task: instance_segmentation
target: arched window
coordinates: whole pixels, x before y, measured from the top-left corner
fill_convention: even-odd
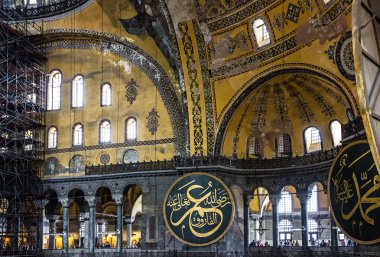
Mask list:
[[[58,137],[57,130],[55,127],[50,127],[48,130],[48,148],[56,148],[57,146],[57,141]]]
[[[335,147],[341,144],[342,136],[342,126],[340,122],[336,120],[335,120],[330,123],[330,130],[332,135],[333,145]]]
[[[112,104],[112,89],[110,84],[106,83],[101,86],[101,106],[111,106]]]
[[[107,120],[100,122],[100,143],[110,143],[111,141],[111,123]]]
[[[291,194],[287,191],[284,191],[284,189],[281,193],[281,198],[278,205],[278,212],[281,213],[291,213],[293,208],[292,207],[292,198]]]
[[[289,135],[285,133],[280,135],[276,138],[276,152],[278,157],[285,156],[291,156],[292,154],[292,150],[291,139]]]
[[[45,173],[46,175],[50,175],[57,174],[59,171],[59,163],[58,159],[54,157],[49,157],[45,162]]]
[[[309,220],[308,218],[308,229],[309,233],[314,233],[318,232],[318,224],[314,219],[310,218]]]
[[[75,124],[73,128],[73,145],[75,146],[79,146],[83,145],[83,126],[80,124]]]
[[[308,240],[310,241],[314,241],[314,242],[319,239],[318,227],[319,227],[317,222],[313,219],[311,218],[309,219],[308,220],[308,234],[309,232]],[[313,242],[310,243],[313,245]]]
[[[61,84],[62,76],[60,72],[56,70],[52,72],[51,72],[48,86],[47,91],[47,110],[56,110],[60,109],[61,101]]]
[[[132,149],[128,150],[126,150],[123,156],[123,162],[126,163],[134,163],[138,162],[138,154],[136,150]]]
[[[280,239],[282,241],[286,240],[290,240],[292,239],[293,225],[288,219],[282,219],[279,223],[278,227]]]
[[[79,76],[74,77],[73,81],[72,82],[72,107],[74,108],[79,107],[83,107],[84,93],[84,81],[83,76],[77,75]]]
[[[257,157],[261,157],[262,155],[262,138],[254,137],[250,137],[248,141],[248,157],[256,156]]]
[[[352,110],[353,109],[347,108],[346,110],[346,114],[349,121],[354,121],[355,117],[354,118],[354,114]]]
[[[135,118],[131,117],[131,118],[126,119],[125,124],[125,135],[126,141],[135,140],[137,139],[137,122]]]
[[[312,189],[312,193],[310,198],[308,200],[307,207],[307,211],[310,212],[317,212],[318,210],[318,192],[317,185],[315,184]]]
[[[261,47],[266,45],[270,43],[270,39],[269,32],[265,23],[263,19],[256,19],[253,23],[253,29],[254,33],[257,43],[258,47]]]
[[[305,130],[304,135],[305,149],[306,153],[309,153],[318,151],[322,150],[322,142],[320,132],[318,128],[314,127],[310,127]]]
[[[85,161],[83,156],[79,155],[74,155],[70,161],[69,165],[70,169],[70,173],[75,173],[84,172],[85,170]]]

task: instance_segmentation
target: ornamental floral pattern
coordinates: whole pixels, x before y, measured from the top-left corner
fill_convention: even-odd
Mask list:
[[[137,88],[138,86],[135,80],[133,78],[127,83],[126,88],[126,95],[125,95],[130,104],[134,104],[133,103],[136,99],[137,94],[138,96],[138,92]]]
[[[157,131],[159,124],[158,120],[159,116],[157,112],[153,107],[152,110],[153,111],[150,111],[147,117],[147,127],[149,131],[152,135],[157,132]]]

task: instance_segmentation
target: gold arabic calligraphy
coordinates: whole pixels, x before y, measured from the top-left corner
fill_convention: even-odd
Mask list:
[[[222,224],[223,223],[224,215],[221,209],[227,205],[231,205],[231,201],[225,189],[219,187],[215,188],[210,180],[206,189],[202,185],[192,184],[196,181],[194,180],[181,187],[177,193],[168,197],[167,206],[171,208],[170,219],[171,225],[175,227],[181,226],[182,233],[187,224],[192,234],[197,237],[204,238],[216,233]],[[174,220],[178,217],[174,214],[184,208],[185,211],[178,220]],[[179,191],[189,186],[184,194]],[[199,197],[194,196],[200,191],[198,194]],[[200,231],[201,227],[206,229]]]
[[[367,174],[375,167],[373,163],[368,170],[361,172],[360,179],[362,186],[360,186],[355,172],[352,172],[351,178],[343,178],[343,170],[352,166],[363,157],[371,153],[368,151],[363,154],[347,165],[348,154],[344,154],[340,159],[340,169],[332,180],[335,187],[336,198],[336,202],[341,202],[341,215],[343,219],[347,221],[351,219],[358,209],[363,220],[370,225],[374,225],[375,223],[374,219],[369,216],[371,212],[379,208],[380,208],[380,197],[373,197],[373,193],[377,192],[380,188],[380,176],[376,175],[371,178]],[[351,210],[347,213],[344,211],[345,205],[354,203],[353,207],[351,204]]]

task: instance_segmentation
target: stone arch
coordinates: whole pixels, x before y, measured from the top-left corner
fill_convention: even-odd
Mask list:
[[[232,98],[228,105],[225,106],[220,117],[219,127],[217,131],[215,143],[215,148],[214,155],[220,155],[221,153],[226,131],[230,121],[236,111],[243,101],[247,99],[255,89],[269,81],[271,79],[279,75],[286,74],[305,74],[314,76],[325,80],[330,83],[344,95],[351,109],[354,110],[356,115],[359,115],[358,106],[353,95],[353,94],[345,83],[333,74],[316,66],[303,66],[300,64],[298,68],[295,63],[294,66],[287,67],[281,66],[276,66],[265,72],[259,74],[246,83]]]
[[[46,35],[47,40],[39,44],[48,50],[61,49],[84,49],[105,52],[118,55],[123,58],[132,63],[146,74],[150,78],[157,88],[169,115],[176,140],[175,145],[177,151],[183,155],[186,155],[186,151],[189,134],[187,123],[187,112],[185,104],[179,102],[173,85],[168,75],[163,68],[155,59],[140,48],[132,43],[125,40],[113,34],[86,30],[74,30],[59,29],[55,30],[50,30]],[[77,39],[79,35],[82,39]]]

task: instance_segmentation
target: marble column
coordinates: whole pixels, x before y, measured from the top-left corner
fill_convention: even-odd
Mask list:
[[[337,251],[338,247],[338,232],[336,224],[334,220],[331,215],[331,219],[331,236],[331,251]]]
[[[68,243],[69,245],[69,211],[70,203],[68,197],[64,197],[58,199],[61,204],[62,204],[63,210],[63,252],[66,253],[68,252],[69,247]]]
[[[117,252],[122,252],[122,242],[123,216],[123,195],[121,194],[117,194],[113,196],[114,199],[116,204],[117,218],[116,234],[117,236]]]
[[[308,199],[309,199],[311,195],[307,192],[300,192],[302,193],[298,193],[297,196],[300,202],[301,210],[301,221],[302,231],[301,229],[302,235],[302,249],[305,250],[308,248],[308,222],[307,205]]]
[[[94,253],[95,243],[95,215],[96,201],[96,197],[94,196],[89,196],[85,197],[85,199],[87,202],[89,206],[89,212],[88,231],[88,242],[87,240],[88,248],[88,252],[90,253]]]
[[[38,215],[37,224],[37,232],[36,245],[36,249],[37,251],[41,251],[42,250],[43,238],[43,213],[45,206],[48,202],[47,200],[37,200],[35,201],[34,202],[35,207],[36,205]]]
[[[249,194],[245,193],[243,196],[243,201],[244,201],[243,205],[243,209],[244,213],[243,212],[244,224],[244,252],[247,253],[248,253],[249,240],[249,206],[252,196]]]
[[[55,227],[55,220],[53,219],[49,219],[49,242],[48,240],[49,249],[55,249],[55,236],[56,232]]]
[[[126,244],[129,246],[131,246],[132,240],[131,241],[132,233],[132,225],[131,218],[128,218],[124,219],[124,220],[126,224],[126,233],[127,237]]]
[[[273,248],[276,250],[279,244],[279,234],[278,227],[279,223],[278,210],[278,204],[281,198],[281,195],[271,195],[270,198],[270,200],[272,204],[272,225],[273,243]]]

